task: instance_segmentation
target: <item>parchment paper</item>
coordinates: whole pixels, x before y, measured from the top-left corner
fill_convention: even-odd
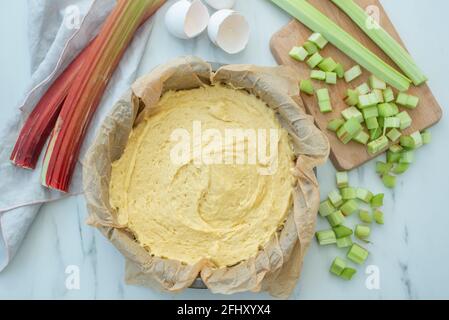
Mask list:
[[[319,188],[313,169],[326,161],[329,151],[329,144],[325,136],[313,123],[313,119],[302,111],[291,97],[298,94],[298,79],[293,70],[285,67],[266,68],[247,65],[228,65],[213,73],[209,64],[196,57],[183,57],[157,68],[147,75],[137,80],[130,90],[117,103],[99,130],[97,137],[87,154],[84,165],[83,177],[88,209],[90,214],[88,223],[98,228],[116,247],[126,258],[126,283],[176,292],[188,288],[199,275],[208,288],[214,293],[229,294],[245,291],[267,291],[275,297],[286,298],[291,294],[300,275],[303,259],[314,233],[317,212],[319,205]],[[118,224],[116,211],[109,205],[109,183],[112,163],[121,157],[132,129],[140,121],[150,114],[162,95],[169,90],[184,90],[216,83],[223,83],[239,89],[244,89],[257,96],[278,113],[278,118],[291,135],[297,157],[296,173],[298,184],[294,192],[294,204],[283,229],[272,238],[256,256],[235,266],[217,269],[206,259],[194,265],[186,265],[178,261],[154,257],[136,242],[133,236],[125,227]]]

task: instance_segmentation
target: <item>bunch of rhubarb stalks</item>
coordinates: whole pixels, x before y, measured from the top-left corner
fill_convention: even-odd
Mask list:
[[[27,119],[21,131],[11,155],[11,160],[16,166],[27,169],[35,169],[41,153],[48,139],[48,144],[43,162],[42,173],[42,184],[46,187],[68,193],[70,183],[82,143],[91,120],[100,102],[107,85],[139,26],[143,23],[158,10],[165,0],[118,0],[116,6],[107,19],[98,35],[72,62],[46,92]]]

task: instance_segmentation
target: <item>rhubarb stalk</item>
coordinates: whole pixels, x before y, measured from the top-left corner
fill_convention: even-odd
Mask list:
[[[85,62],[71,86],[56,123],[44,158],[42,176],[43,184],[50,188],[67,192],[78,157],[79,151],[91,119],[97,108],[106,87],[124,52],[141,22],[148,15],[148,11],[152,8],[157,8],[165,1],[161,0],[119,0],[115,9],[106,21],[96,40],[95,47],[87,52]]]
[[[361,29],[393,60],[408,77],[412,80],[415,85],[419,85],[427,81],[427,77],[422,72],[408,52],[384,29],[375,21],[358,5],[352,0],[332,0],[332,2],[348,15]],[[368,24],[368,21],[375,23],[373,26]]]
[[[23,126],[17,140],[10,158],[13,164],[19,167],[27,169],[35,169],[43,148],[54,127],[70,88],[84,63],[87,52],[90,48],[96,47],[96,37],[71,63],[64,71],[54,82],[40,100],[28,117]],[[158,2],[150,8],[142,20],[142,25],[165,1]]]
[[[367,70],[386,82],[400,91],[404,91],[408,90],[411,82],[409,79],[390,66],[363,45],[334,22],[305,0],[270,0],[275,4],[293,16],[313,31],[319,33],[335,46]]]
[[[35,169],[38,160],[42,150],[54,126],[70,87],[82,66],[87,50],[84,50],[66,69],[56,80],[44,95],[28,117],[19,135],[10,158],[16,166],[27,169]]]

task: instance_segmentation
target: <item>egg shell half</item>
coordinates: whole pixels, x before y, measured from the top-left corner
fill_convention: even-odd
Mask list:
[[[235,54],[240,52],[245,49],[249,41],[250,29],[249,25],[244,16],[233,10],[224,9],[218,11],[211,16],[208,26],[208,31],[209,37],[213,43],[229,54]]]
[[[191,2],[187,0],[180,0],[172,5],[168,10],[165,17],[165,22],[169,32],[176,37],[183,39],[190,39],[195,37],[202,33],[207,27],[210,16],[207,7],[199,0],[195,0]]]

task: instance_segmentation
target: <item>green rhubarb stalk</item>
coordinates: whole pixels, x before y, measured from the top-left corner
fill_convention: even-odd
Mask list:
[[[410,80],[385,62],[359,42],[326,16],[305,0],[270,0],[275,4],[293,16],[309,28],[323,35],[326,39],[351,58],[370,72],[380,79],[383,80],[400,91],[407,91],[410,86]]]
[[[371,232],[371,230],[368,226],[362,225],[357,225],[354,232],[357,238],[362,239],[362,240],[368,238]]]
[[[363,264],[369,256],[369,252],[364,248],[357,244],[353,244],[351,248],[349,250],[347,254],[347,258],[354,262],[358,264]]]
[[[342,259],[338,257],[333,261],[333,262],[330,268],[330,272],[335,275],[340,276],[343,272],[346,267],[346,262]]]
[[[43,164],[42,181],[45,186],[62,191],[67,192],[76,163],[81,145],[89,124],[105,90],[107,85],[125,50],[142,20],[152,10],[156,10],[165,0],[120,0],[106,21],[96,40],[95,47],[88,51],[85,63],[81,69],[71,88],[63,105],[48,145]]]
[[[379,210],[375,210],[373,214],[374,221],[378,224],[381,225],[385,224],[384,223],[384,216],[383,212]]]
[[[342,172],[337,172],[336,175],[336,182],[339,189],[348,187],[349,185],[349,179],[348,172],[344,171]]]
[[[305,79],[307,80],[302,80],[300,83],[300,91],[305,93],[309,95],[313,95],[314,93],[314,88],[312,83],[310,79]]]
[[[331,214],[326,217],[331,227],[336,227],[340,225],[344,222],[345,217],[341,211],[337,211]]]
[[[430,132],[426,130],[421,133],[423,142],[423,144],[427,144],[431,143],[432,137]]]
[[[319,245],[323,246],[326,245],[335,244],[336,242],[336,236],[333,230],[326,230],[324,231],[320,231],[316,232],[316,238],[319,244]]]
[[[324,200],[326,201],[321,202],[319,208],[319,212],[322,217],[326,217],[336,211],[335,207],[332,204],[329,200]]]
[[[361,210],[360,212],[359,210],[359,217],[361,221],[365,223],[370,224],[372,223],[373,218],[369,212],[365,210]]]
[[[422,72],[408,52],[387,32],[375,21],[372,22],[377,24],[374,27],[369,25],[366,21],[373,20],[365,11],[352,0],[332,0],[332,2],[348,15],[376,44],[386,53],[413,82],[415,85],[419,85],[427,81],[427,77]]]
[[[340,278],[342,278],[344,280],[350,281],[353,277],[356,274],[357,270],[353,268],[349,268],[349,267],[343,270],[340,276]]]
[[[345,122],[343,119],[334,119],[328,122],[328,124],[327,129],[333,132],[337,132],[338,130]],[[426,133],[425,136],[430,138],[430,133]]]
[[[352,237],[350,236],[346,236],[348,237],[341,238],[336,240],[336,244],[338,248],[347,248],[352,246],[353,244]]]

